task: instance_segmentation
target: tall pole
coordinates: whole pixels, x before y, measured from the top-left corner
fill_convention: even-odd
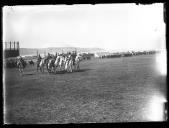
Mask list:
[[[17,42],[17,48],[19,51],[19,42]]]
[[[15,40],[14,42],[14,51],[15,49]]]
[[[10,43],[10,51],[11,49],[11,41]]]
[[[20,51],[19,44],[19,40],[17,43],[18,51],[19,56],[20,55]]]

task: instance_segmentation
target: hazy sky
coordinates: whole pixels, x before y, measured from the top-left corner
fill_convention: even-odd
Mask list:
[[[7,6],[3,8],[3,42],[14,41],[20,41],[20,47],[29,48],[34,48],[53,47],[51,46],[59,47],[63,46],[88,47],[96,47],[103,48],[108,50],[125,49],[157,49],[161,48],[165,46],[165,25],[163,21],[163,3],[159,4],[146,5],[124,4],[109,4],[87,5],[57,5],[25,6]]]

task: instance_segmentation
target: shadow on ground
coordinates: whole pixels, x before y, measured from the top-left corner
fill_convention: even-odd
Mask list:
[[[94,70],[92,69],[82,69],[74,71],[75,72],[85,72],[90,70]]]
[[[65,74],[70,73],[81,72],[85,72],[93,69],[79,69],[81,70],[76,70],[72,72],[62,71],[56,71],[56,73],[51,72],[51,73],[48,74]]]
[[[27,73],[22,75],[26,76],[29,75],[27,76],[32,75],[36,75],[33,73]]]

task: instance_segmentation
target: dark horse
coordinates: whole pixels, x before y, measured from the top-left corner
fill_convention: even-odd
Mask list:
[[[17,61],[17,66],[18,68],[20,73],[22,74],[25,67],[26,67],[26,63],[22,58],[21,56]]]
[[[37,61],[37,71],[38,73],[38,69],[40,68],[40,63],[42,59],[40,55],[39,54]]]
[[[28,62],[30,63],[29,64],[34,66],[34,62],[32,60]]]

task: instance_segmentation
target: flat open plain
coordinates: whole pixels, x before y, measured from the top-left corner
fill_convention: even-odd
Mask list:
[[[140,55],[142,56],[137,56],[121,58],[103,59],[95,59],[83,61],[79,64],[81,69],[79,72],[54,74],[49,74],[45,69],[45,73],[36,72],[36,65],[34,66],[28,65],[24,71],[24,75],[20,77],[19,72],[16,68],[12,69],[6,69],[5,88],[5,98],[6,122],[14,124],[36,124],[53,123],[51,124],[60,123],[78,123],[97,122],[101,123],[106,122],[128,122],[151,121],[151,113],[150,102],[153,96],[165,96],[166,92],[166,84],[165,77],[159,75],[156,66],[155,59],[155,55]]]

